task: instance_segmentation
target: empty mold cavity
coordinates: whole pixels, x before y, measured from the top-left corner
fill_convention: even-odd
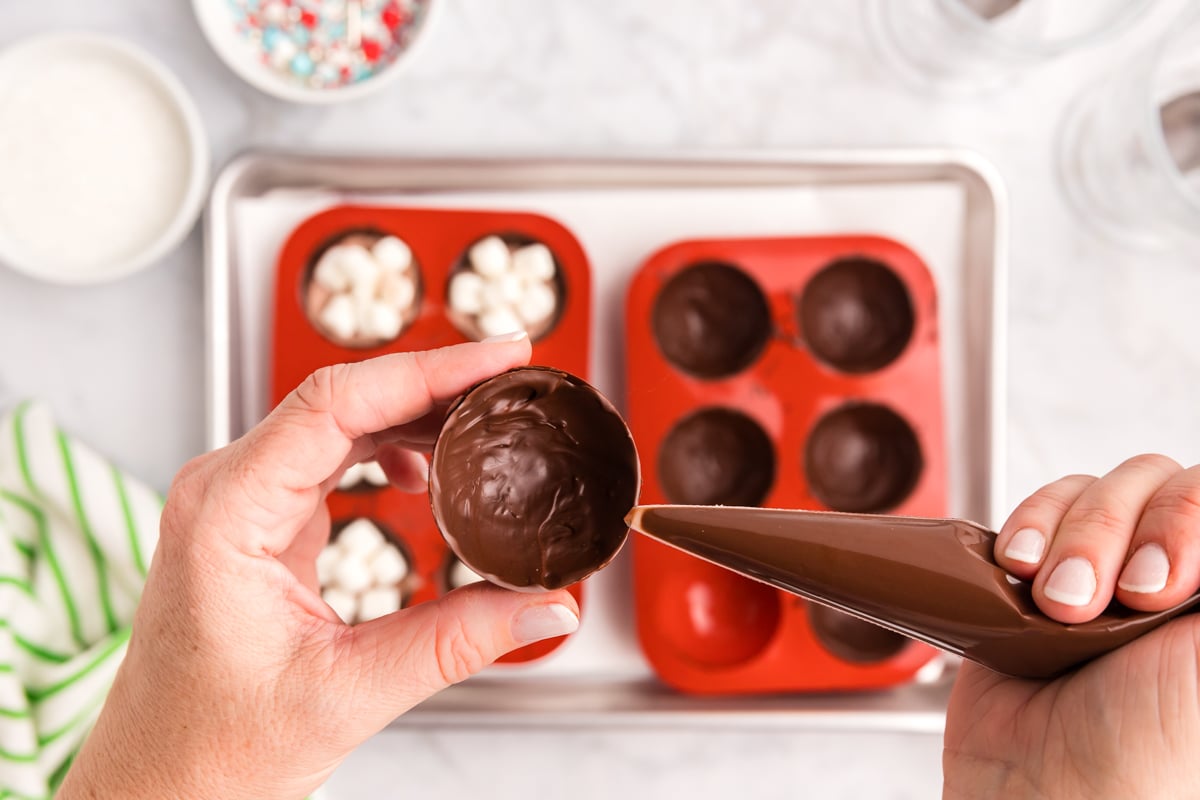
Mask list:
[[[655,593],[657,635],[683,658],[700,667],[727,668],[749,661],[762,652],[774,638],[781,619],[780,593],[773,588],[712,565],[698,563],[664,575],[661,590]]]

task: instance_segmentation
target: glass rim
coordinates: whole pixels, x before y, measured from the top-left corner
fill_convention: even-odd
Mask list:
[[[1159,0],[1128,0],[1115,9],[1106,22],[1088,31],[1046,42],[1020,41],[1007,37],[997,36],[987,20],[971,10],[960,0],[935,0],[955,20],[967,26],[982,37],[982,41],[989,46],[1027,57],[1048,57],[1057,55],[1073,47],[1091,44],[1112,36],[1130,24],[1155,4]]]

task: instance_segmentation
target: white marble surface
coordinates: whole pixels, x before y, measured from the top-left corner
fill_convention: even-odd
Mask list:
[[[218,166],[245,146],[295,145],[408,153],[452,149],[463,152],[716,148],[953,144],[974,148],[994,161],[1010,188],[1012,211],[1008,486],[1013,503],[1043,482],[1066,472],[1105,470],[1130,453],[1157,449],[1188,463],[1200,462],[1200,418],[1194,401],[1200,386],[1200,255],[1151,256],[1122,251],[1098,239],[1071,219],[1055,183],[1051,143],[1060,114],[1071,97],[1169,25],[1172,0],[1113,41],[1047,63],[995,95],[967,100],[940,100],[895,82],[867,47],[857,3],[819,0],[609,0],[450,0],[418,62],[384,93],[350,105],[325,109],[289,107],[241,84],[208,50],[184,0],[41,0],[37,3],[0,0],[0,45],[39,31],[72,27],[116,33],[149,48],[180,75],[202,109]],[[791,796],[916,798],[934,796],[940,787],[938,738],[707,730],[396,730],[372,741],[332,782],[335,797],[467,796],[518,797],[559,794],[568,776],[584,779],[575,796]],[[47,399],[64,423],[161,488],[203,441],[202,248],[198,232],[157,268],[119,284],[86,290],[52,287],[0,270],[0,408],[29,396]]]

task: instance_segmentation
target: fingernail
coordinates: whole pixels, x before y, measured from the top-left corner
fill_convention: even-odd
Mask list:
[[[1170,563],[1166,552],[1162,546],[1156,543],[1148,543],[1138,548],[1125,567],[1119,579],[1118,586],[1125,591],[1140,593],[1156,593],[1165,588],[1169,575]]]
[[[520,341],[528,337],[528,333],[524,330],[519,330],[508,333],[500,334],[488,337],[482,340],[483,343],[508,343]]]
[[[1019,530],[1014,534],[1004,552],[1005,557],[1015,561],[1031,564],[1039,563],[1044,553],[1046,541],[1044,536],[1034,528],[1024,528]]]
[[[1054,570],[1044,587],[1045,597],[1065,605],[1080,607],[1087,605],[1091,602],[1096,592],[1097,584],[1095,569],[1089,561],[1081,557],[1071,557],[1062,561]]]
[[[512,633],[515,640],[520,643],[525,644],[575,632],[579,625],[579,618],[566,606],[558,604],[532,606],[519,612],[515,617],[512,624]]]

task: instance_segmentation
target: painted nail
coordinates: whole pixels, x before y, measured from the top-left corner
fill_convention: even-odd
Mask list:
[[[1065,605],[1080,607],[1088,605],[1094,597],[1097,587],[1097,580],[1094,567],[1089,561],[1081,557],[1069,557],[1057,565],[1044,586],[1044,593],[1047,598]]]
[[[518,330],[512,332],[494,335],[486,338],[481,341],[484,343],[508,343],[520,341],[528,337],[527,331],[523,330]]]
[[[1022,528],[1014,534],[1004,552],[1005,557],[1015,561],[1031,564],[1036,564],[1040,562],[1045,550],[1046,542],[1045,538],[1038,530],[1031,528]]]
[[[520,643],[525,644],[572,633],[578,629],[579,619],[571,609],[559,604],[531,606],[519,612],[515,617],[512,624],[512,633],[515,640]]]
[[[1167,554],[1163,547],[1156,543],[1148,543],[1138,548],[1125,567],[1119,579],[1118,586],[1125,591],[1149,594],[1159,592],[1166,586],[1169,574],[1170,564]]]

